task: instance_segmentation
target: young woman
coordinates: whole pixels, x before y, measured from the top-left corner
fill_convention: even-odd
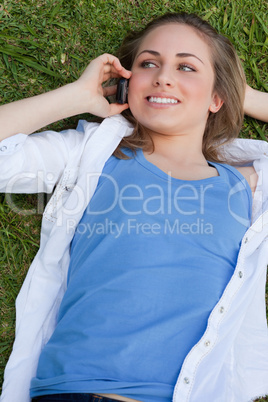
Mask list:
[[[268,392],[268,347],[264,291],[267,256],[268,212],[267,142],[237,139],[242,122],[244,105],[246,113],[268,122],[267,95],[246,87],[244,74],[232,45],[205,22],[193,15],[173,14],[163,16],[149,24],[142,32],[128,37],[122,47],[119,59],[107,53],[92,61],[78,81],[46,94],[0,107],[1,153],[1,190],[9,192],[50,192],[57,186],[44,212],[40,249],[30,269],[17,301],[16,341],[7,367],[1,402],[48,401],[142,401],[146,402],[191,401],[245,401]],[[53,121],[87,111],[105,118],[101,124],[81,122],[77,129],[61,133],[47,132],[26,136]],[[128,104],[108,103],[105,97],[115,94],[116,87],[102,87],[106,80],[121,77],[129,79]]]

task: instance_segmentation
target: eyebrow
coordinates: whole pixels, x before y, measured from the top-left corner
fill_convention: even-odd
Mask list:
[[[190,53],[182,52],[183,53],[178,53],[177,52],[176,57],[193,57],[197,59],[203,64],[205,63],[199,58],[199,57],[195,55]],[[143,50],[143,51],[139,53],[137,57],[139,57],[141,54],[146,53],[153,54],[151,55],[157,56],[161,56],[159,52],[151,50]]]

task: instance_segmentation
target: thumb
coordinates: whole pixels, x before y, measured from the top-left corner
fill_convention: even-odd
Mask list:
[[[129,108],[129,105],[127,103],[123,104],[113,103],[114,104],[110,104],[110,116],[113,115],[122,113],[123,111]]]

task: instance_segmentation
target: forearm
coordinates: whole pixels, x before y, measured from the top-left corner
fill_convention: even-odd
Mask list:
[[[20,133],[29,134],[53,122],[84,112],[82,98],[78,85],[73,84],[69,84],[60,88],[34,97],[28,98],[4,105],[0,107],[0,141],[15,134]]]
[[[15,134],[20,133],[29,134],[53,122],[82,113],[90,113],[101,117],[105,117],[120,113],[129,106],[126,104],[110,104],[105,97],[116,94],[116,87],[103,87],[102,84],[111,78],[117,78],[122,77],[129,79],[132,73],[123,68],[117,58],[109,54],[103,54],[91,62],[78,80],[71,84],[66,85],[58,89],[43,94],[4,105],[0,107],[0,141]]]
[[[258,91],[248,86],[247,85],[244,107],[245,114],[249,115],[250,116],[263,121],[268,122],[268,93]]]

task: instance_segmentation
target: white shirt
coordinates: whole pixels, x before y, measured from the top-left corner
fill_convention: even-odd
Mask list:
[[[30,402],[29,390],[31,378],[35,376],[36,369],[40,352],[50,337],[56,325],[58,311],[66,286],[66,279],[69,262],[69,248],[76,226],[79,222],[88,203],[94,193],[101,172],[106,161],[124,136],[131,134],[133,127],[120,115],[105,119],[100,125],[96,123],[80,122],[77,130],[68,130],[62,133],[47,132],[30,135],[18,134],[0,142],[0,191],[10,193],[23,193],[52,192],[53,188],[57,185],[43,215],[40,248],[30,268],[16,302],[16,336],[12,352],[6,368],[1,402]],[[246,402],[254,398],[268,394],[268,337],[265,307],[265,293],[266,271],[268,260],[268,142],[245,139],[238,139],[224,147],[225,157],[240,165],[253,164],[259,176],[253,204],[253,222],[243,238],[235,271],[222,296],[210,315],[207,328],[203,336],[186,357],[174,390],[173,402]]]

